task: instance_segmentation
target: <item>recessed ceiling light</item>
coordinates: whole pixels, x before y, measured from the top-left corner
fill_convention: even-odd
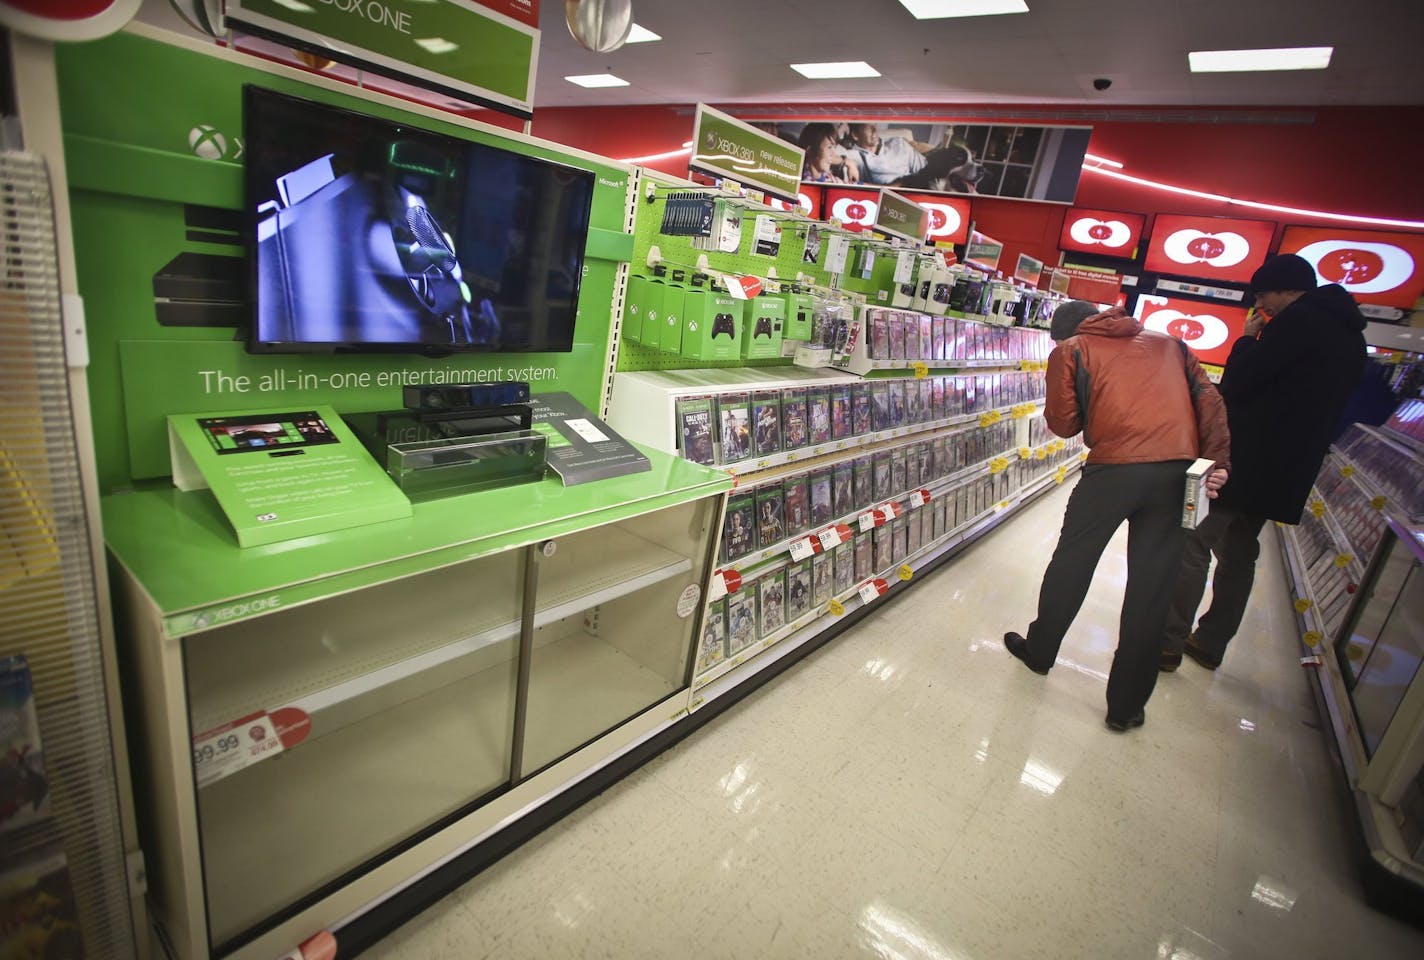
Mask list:
[[[898,0],[916,19],[958,18],[1021,13],[1028,13],[1029,9],[1025,0]]]
[[[791,69],[811,79],[855,78],[878,77],[882,75],[865,61],[854,62],[837,62],[790,64]]]
[[[634,22],[625,43],[636,43],[657,41],[663,38],[660,36]]]
[[[629,82],[608,73],[600,74],[567,76],[563,79],[569,82],[587,88],[598,88],[628,86]]]
[[[1193,73],[1301,70],[1324,69],[1328,67],[1333,53],[1333,46],[1313,47],[1237,50],[1195,51],[1188,54],[1190,69]]]

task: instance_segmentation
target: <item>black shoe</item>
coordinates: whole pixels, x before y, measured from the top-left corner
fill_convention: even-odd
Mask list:
[[[1106,726],[1112,731],[1120,733],[1143,726],[1145,722],[1145,711],[1139,710],[1137,714],[1126,720],[1119,720],[1109,715],[1105,719]]]
[[[1184,654],[1203,667],[1214,672],[1221,664],[1221,657],[1212,654],[1195,645],[1193,636],[1189,637],[1184,649]]]
[[[1028,660],[1027,642],[1025,638],[1015,632],[1009,632],[1004,635],[1004,644],[1009,653],[1020,661],[1036,674],[1046,676],[1049,672],[1049,667],[1041,668],[1034,665]]]
[[[1164,651],[1160,654],[1159,663],[1159,671],[1168,673],[1174,672],[1178,669],[1182,662],[1183,657],[1181,653],[1171,653]]]

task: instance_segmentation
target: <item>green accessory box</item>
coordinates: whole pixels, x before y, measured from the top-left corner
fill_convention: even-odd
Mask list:
[[[744,302],[736,299],[725,293],[719,293],[697,285],[685,292],[683,308],[682,356],[703,361],[720,360],[735,360],[740,357],[744,322]]]
[[[650,305],[650,298],[653,290],[661,291],[660,287],[656,287],[649,278],[642,276],[630,276],[625,299],[624,315],[620,335],[624,342],[641,343],[643,338],[644,318]]]
[[[779,358],[782,354],[783,328],[786,315],[786,301],[780,298],[759,296],[749,301],[743,330],[741,356],[746,359],[769,358]]]
[[[652,341],[646,318],[645,319],[645,343],[650,346],[656,346],[661,352],[675,354],[681,353],[682,347],[683,323],[683,312],[686,290],[681,282],[684,275],[681,271],[673,271],[672,282],[667,284],[663,292],[658,338],[656,342]]]
[[[811,296],[800,292],[792,292],[784,295],[783,300],[785,308],[782,335],[783,339],[809,341],[812,337],[814,309]]]

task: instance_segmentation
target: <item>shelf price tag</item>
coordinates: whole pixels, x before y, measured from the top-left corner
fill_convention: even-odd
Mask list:
[[[1018,449],[1018,455],[1020,460],[1028,460],[1032,458],[1033,454],[1032,450],[1028,447],[1025,446]]]
[[[1019,362],[1019,369],[1023,372],[1031,372],[1035,367],[1034,362],[1027,359],[1021,359]]]
[[[1089,455],[1087,451],[1084,451],[1079,454],[1080,461],[1086,461]]]
[[[833,599],[829,602],[828,611],[831,615],[839,617],[845,614],[845,606],[837,599]]]
[[[1048,452],[1046,447],[1039,447],[1034,452],[1034,458],[1038,460],[1042,460],[1046,459]]]
[[[828,551],[833,549],[842,542],[840,534],[836,527],[829,527],[822,531],[818,535],[821,547],[823,551]]]
[[[912,367],[915,379],[923,379],[928,377],[929,369],[926,363],[922,361],[916,361]]]
[[[793,561],[799,561],[807,559],[814,555],[816,551],[812,537],[802,537],[790,543],[790,555]]]
[[[262,710],[193,737],[193,763],[198,786],[202,788],[276,754],[303,741],[310,732],[310,718],[306,713],[295,708],[283,708],[270,714]]]
[[[708,593],[708,603],[715,602],[728,594],[728,590],[725,573],[721,570],[715,570],[712,575],[710,582]]]
[[[906,582],[910,581],[913,577],[914,572],[908,564],[902,564],[898,569],[897,573],[900,580]]]
[[[888,584],[884,579],[876,578],[865,582],[860,587],[858,591],[863,603],[868,604],[882,595],[888,590]]]
[[[1294,603],[1294,608],[1297,613],[1304,613],[1310,609],[1312,605],[1312,601],[1307,598],[1298,598]]]
[[[879,524],[876,510],[872,509],[860,515],[858,523],[861,532],[867,532],[874,529]]]
[[[1005,510],[1009,508],[1010,504],[1010,500],[1003,500],[998,505],[1001,510]]]
[[[980,414],[979,423],[981,427],[986,427],[991,425],[996,422],[995,417],[997,415],[997,411],[991,411]]]
[[[912,492],[910,496],[910,501],[913,507],[922,507],[930,501],[931,497],[930,493],[924,489],[920,489]]]
[[[1056,471],[1054,475],[1055,483],[1061,485],[1066,477],[1066,468],[1060,466]]]
[[[1306,632],[1302,637],[1307,646],[1314,648],[1319,644],[1323,637],[1320,631],[1311,630]]]
[[[989,462],[989,473],[994,474],[1002,472],[1007,466],[1007,461],[1000,457],[996,457]]]
[[[1378,495],[1371,499],[1371,506],[1377,511],[1383,510],[1387,501],[1383,495]]]
[[[903,510],[898,501],[887,501],[878,508],[886,523],[897,517],[901,516]]]
[[[1340,472],[1342,477],[1349,478],[1353,476],[1355,472],[1355,468],[1351,465],[1346,465],[1341,468]]]
[[[1347,567],[1353,559],[1352,555],[1346,553],[1342,553],[1337,555],[1334,561],[1336,567],[1341,568]]]
[[[1012,415],[1014,419],[1022,419],[1027,418],[1032,411],[1031,406],[1021,404],[1016,406],[1012,411]]]
[[[1325,510],[1325,506],[1322,500],[1312,500],[1309,504],[1309,512],[1317,519],[1323,517]]]

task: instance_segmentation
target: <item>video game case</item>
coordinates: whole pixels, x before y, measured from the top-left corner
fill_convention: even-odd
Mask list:
[[[918,445],[916,450],[919,460],[919,472],[920,476],[919,485],[928,485],[934,480],[933,470],[932,441],[925,441]]]
[[[809,441],[809,424],[807,416],[807,397],[805,388],[790,388],[782,391],[782,449],[787,450],[797,449],[807,445]]]
[[[905,347],[905,314],[897,311],[891,311],[889,315],[888,324],[889,341],[888,350],[888,358],[894,360],[902,360],[906,358]]]
[[[917,380],[920,397],[921,419],[923,423],[935,419],[933,415],[933,383],[929,378]]]
[[[809,495],[807,479],[804,475],[786,479],[783,483],[784,515],[787,536],[796,536],[809,530],[811,525]]]
[[[947,508],[948,504],[944,497],[940,496],[931,503],[933,523],[933,530],[932,537],[937,540],[943,537],[949,532]]]
[[[748,393],[728,393],[717,396],[716,404],[720,443],[720,453],[718,462],[725,464],[739,462],[751,455],[750,400]]]
[[[723,550],[724,562],[731,563],[756,550],[758,541],[755,515],[756,505],[754,496],[748,491],[729,495],[724,521]]]
[[[906,516],[907,524],[907,555],[918,552],[924,546],[924,519],[927,512],[924,507],[911,509]]]
[[[893,520],[871,531],[873,539],[873,565],[876,573],[884,572],[894,564],[893,547],[893,534],[895,521]]]
[[[873,531],[865,531],[857,534],[854,539],[854,569],[856,582],[862,582],[872,577],[875,571],[873,559]]]
[[[726,656],[730,658],[735,657],[757,640],[757,606],[759,589],[757,580],[743,583],[742,589],[727,596],[727,647]]]
[[[838,384],[830,388],[830,416],[831,427],[830,440],[840,440],[852,435],[852,388],[850,384]]]
[[[897,518],[887,525],[892,530],[892,551],[891,560],[892,564],[898,564],[907,559],[909,554],[908,545],[908,533],[909,519],[907,515]]]
[[[807,416],[809,427],[809,442],[812,446],[829,442],[831,438],[830,407],[829,390],[823,387],[815,387],[807,389]]]
[[[871,456],[863,456],[855,459],[852,466],[854,506],[854,510],[864,510],[871,506],[874,501],[873,470],[873,460]]]
[[[678,397],[675,406],[679,435],[679,450],[684,459],[703,464],[711,465],[716,462],[713,422],[714,418],[714,402],[712,396]]]
[[[829,552],[815,555],[811,560],[812,574],[812,593],[811,602],[813,607],[819,608],[831,599],[833,587],[833,572],[834,566],[833,553]]]
[[[907,450],[903,446],[891,452],[891,496],[896,496],[908,489],[907,462]]]
[[[726,656],[727,636],[727,597],[708,604],[705,615],[703,635],[697,659],[696,670],[699,674],[705,672],[723,661]]]
[[[873,359],[889,359],[889,320],[888,311],[876,309],[870,311],[870,327],[869,356]]]
[[[813,558],[808,559],[792,564],[786,568],[786,622],[793,622],[810,611],[813,600]]]
[[[812,529],[817,529],[829,523],[833,517],[832,469],[824,468],[811,472],[808,476],[810,515],[810,525]]]
[[[933,359],[941,361],[947,359],[946,348],[946,322],[952,323],[952,319],[937,316],[932,318],[932,334],[931,355]]]
[[[873,469],[873,501],[880,501],[890,497],[892,493],[892,474],[891,453],[887,451],[879,451],[872,455]]]
[[[946,451],[947,447],[947,437],[937,437],[931,441],[931,483],[950,473]]]
[[[871,406],[872,428],[875,432],[890,429],[891,425],[889,402],[889,383],[885,381],[875,381],[870,384],[871,394]]]
[[[922,359],[920,349],[920,343],[918,330],[919,326],[919,314],[905,314],[904,321],[904,359],[910,361]]]
[[[27,660],[23,655],[0,657],[0,834],[46,819],[51,814],[51,798],[31,675]]]
[[[838,545],[833,551],[834,567],[833,591],[836,596],[842,595],[851,589],[855,582],[854,539]]]
[[[871,406],[872,386],[865,381],[852,386],[851,405],[852,412],[851,419],[851,431],[853,435],[865,435],[873,431]]]
[[[757,608],[758,612],[758,637],[764,639],[776,632],[786,623],[786,570],[779,570],[762,576],[756,581],[759,585]]]
[[[752,448],[754,456],[761,457],[777,453],[782,450],[781,393],[777,390],[752,392],[751,397]]]
[[[760,486],[755,489],[755,499],[758,539],[762,549],[773,546],[786,538],[787,534],[784,518],[783,490],[780,482]]]
[[[918,329],[919,347],[919,357],[924,360],[935,360],[933,349],[933,321],[940,318],[933,318],[927,315],[922,315],[919,319]]]
[[[918,453],[918,445],[911,445],[906,451],[906,485],[904,489],[915,489],[920,487],[923,482],[921,476],[921,462]]]
[[[910,380],[903,383],[903,388],[905,392],[905,416],[904,421],[906,425],[912,425],[921,422],[924,418],[921,406],[921,394],[919,388],[919,381]]]
[[[0,872],[0,956],[8,960],[35,958],[70,960],[82,960],[86,955],[72,880],[64,851],[58,844],[36,850],[27,856],[7,856],[5,867]]]
[[[845,517],[856,509],[853,487],[853,463],[849,461],[841,461],[832,467],[832,517],[837,518]]]
[[[1181,520],[1181,527],[1195,529],[1209,515],[1210,501],[1207,495],[1206,480],[1215,465],[1215,461],[1204,458],[1197,458],[1186,470],[1185,484]]]

